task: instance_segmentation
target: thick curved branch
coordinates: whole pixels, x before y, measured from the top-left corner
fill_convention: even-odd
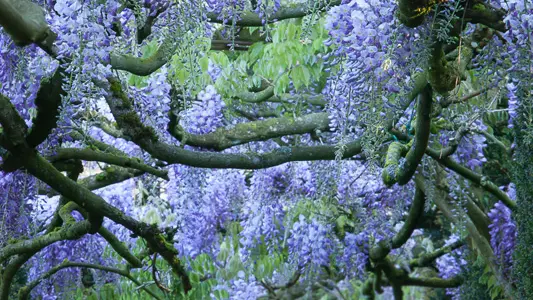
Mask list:
[[[191,134],[186,132],[177,122],[177,117],[171,117],[169,124],[169,132],[177,139],[190,146],[209,148],[219,151],[238,145],[245,144],[254,141],[264,141],[272,138],[281,137],[288,135],[312,133],[318,130],[325,131],[329,129],[329,119],[327,113],[316,113],[294,118],[290,118],[282,117],[240,124],[227,128],[220,128],[211,133],[200,135]]]
[[[440,151],[429,148],[427,148],[425,152],[440,164],[446,167],[481,187],[485,190],[492,194],[504,203],[508,207],[512,210],[516,210],[516,203],[512,200],[509,197],[505,192],[499,189],[497,185],[490,181],[485,177],[476,173],[469,169],[461,165],[453,160],[449,157],[441,157]]]
[[[275,87],[271,86],[263,90],[258,92],[244,92],[238,93],[235,97],[246,103],[259,103],[267,101],[270,98],[274,96],[274,88]]]
[[[307,5],[298,4],[297,6],[293,7],[283,7],[279,9],[276,13],[269,18],[268,23],[272,23],[283,20],[295,18],[301,18],[313,12],[313,10],[309,9]],[[264,26],[263,21],[261,17],[257,14],[253,12],[245,12],[240,16],[240,20],[236,21],[234,25],[241,26]],[[323,11],[328,8],[333,6],[340,5],[342,1],[338,0],[332,0],[325,3],[323,2],[319,2],[320,4],[315,7],[315,11]],[[209,21],[213,23],[225,23],[221,20],[219,15],[215,13],[208,13],[207,16]],[[233,23],[230,19],[226,24],[232,25]]]
[[[426,14],[424,13],[426,9],[430,8],[431,5],[429,0],[399,0],[398,3],[398,19],[405,25],[412,28],[416,27],[420,25],[424,22]]]
[[[152,297],[156,299],[161,299],[143,284],[134,278],[126,269],[122,269],[114,268],[96,264],[77,262],[63,261],[62,263],[52,268],[35,280],[31,282],[22,288],[19,292],[19,299],[24,300],[28,299],[30,294],[32,290],[44,280],[50,277],[62,269],[74,267],[95,269],[120,275],[130,280],[138,286]]]
[[[459,277],[455,277],[448,279],[444,279],[436,277],[429,278],[413,277],[409,277],[404,279],[402,283],[406,286],[420,286],[424,287],[443,288],[452,288],[460,286],[464,280],[462,277],[458,276]]]
[[[35,253],[29,253],[17,256],[16,258],[9,262],[9,263],[2,271],[2,275],[0,285],[0,300],[8,300],[9,294],[14,277],[17,272]]]
[[[446,93],[452,90],[461,83],[463,75],[468,64],[469,64],[473,57],[474,52],[470,46],[465,46],[461,47],[461,55],[458,55],[456,60],[452,62],[448,62],[443,48],[443,44],[437,41],[433,46],[430,62],[429,81],[434,89],[439,93],[442,94]]]
[[[394,237],[392,241],[392,250],[401,247],[409,239],[416,227],[417,223],[423,215],[426,197],[421,189],[416,188],[414,198],[410,208],[409,213],[405,222],[400,230]]]
[[[9,0],[0,0],[0,24],[11,37],[17,46],[25,46],[34,43],[50,54],[56,52],[53,43],[57,36],[49,27],[46,21],[44,11],[39,5],[28,0],[19,0],[15,1]]]
[[[42,80],[40,88],[36,95],[35,104],[37,108],[37,115],[32,121],[32,126],[26,138],[27,142],[30,147],[36,147],[46,140],[51,131],[57,126],[57,118],[59,114],[59,107],[61,104],[62,97],[66,96],[67,94],[63,87],[63,83],[64,75],[61,74],[65,71],[62,67],[58,67],[54,74],[51,78],[46,78]]]
[[[324,145],[318,146],[282,147],[272,152],[264,154],[251,153],[233,154],[189,151],[160,141],[156,135],[153,128],[144,125],[134,110],[131,101],[123,91],[120,82],[113,78],[109,78],[112,93],[105,98],[119,126],[130,139],[154,157],[172,164],[181,164],[204,168],[226,168],[249,169],[258,169],[270,167],[293,161],[316,160],[334,160],[337,147]],[[343,158],[349,158],[361,152],[361,145],[359,140],[346,144],[346,149],[343,154]]]
[[[107,168],[101,173],[83,178],[77,181],[79,185],[89,190],[95,190],[125,181],[129,179],[143,175],[145,172],[137,170],[117,167]],[[58,195],[58,191],[40,188],[38,192],[41,195],[46,195],[50,197]]]
[[[410,261],[410,268],[421,267],[426,267],[439,257],[452,252],[452,251],[461,247],[465,244],[464,240],[459,240],[451,244],[440,248],[430,253],[424,254],[417,258]]]
[[[56,154],[47,158],[51,162],[73,159],[77,159],[85,161],[95,161],[102,162],[127,168],[131,168],[139,170],[167,180],[168,180],[168,174],[167,170],[157,169],[148,165],[141,163],[139,159],[114,155],[109,153],[100,152],[89,149],[66,148],[62,148],[57,150]]]
[[[110,62],[112,69],[119,70],[123,70],[139,76],[147,76],[155,72],[168,62],[176,50],[177,44],[168,36],[162,43],[154,54],[147,58],[140,58],[129,55],[112,53],[110,57]]]
[[[387,152],[386,160],[382,175],[383,180],[386,185],[390,186],[397,182],[398,184],[403,185],[409,182],[422,158],[427,147],[429,139],[431,119],[432,93],[430,88],[427,84],[419,97],[418,104],[417,113],[415,138],[410,149],[406,146],[398,142],[391,143]],[[405,160],[403,157],[405,154]]]
[[[414,81],[412,90],[407,94],[405,98],[401,100],[399,104],[399,108],[396,112],[390,111],[387,114],[386,127],[385,125],[386,130],[390,132],[390,131],[394,130],[394,127],[405,111],[417,97],[428,85],[427,74],[426,72],[422,72],[414,75]]]

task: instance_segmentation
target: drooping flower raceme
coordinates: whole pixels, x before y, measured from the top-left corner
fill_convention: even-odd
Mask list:
[[[349,278],[357,278],[362,279],[365,272],[365,268],[368,263],[369,243],[369,233],[364,231],[358,234],[347,233],[344,239],[343,244],[343,253],[340,261],[343,267],[343,270]]]
[[[467,262],[464,257],[466,251],[460,248],[449,253],[439,257],[436,261],[440,276],[445,279],[453,278],[453,277],[457,276],[463,272],[464,268],[467,264]],[[446,290],[447,294],[451,295],[453,299],[458,299],[460,293],[459,288],[450,288]],[[449,245],[455,242],[459,239],[459,236],[453,234],[446,240],[445,245]]]
[[[511,216],[511,210],[500,201],[498,201],[490,211],[488,215],[491,221],[489,226],[491,238],[491,244],[498,264],[502,269],[504,275],[508,276],[510,273],[512,265],[512,258],[514,249],[516,244],[517,232],[516,225]]]
[[[300,267],[304,267],[310,265],[317,267],[329,265],[330,260],[330,256],[333,252],[334,248],[334,242],[331,237],[331,227],[320,223],[315,219],[311,220],[307,220],[305,216],[300,215],[299,220],[294,223],[290,232],[290,236],[288,241],[289,251],[293,255],[295,260]]]
[[[182,112],[182,117],[180,121],[181,124],[188,132],[196,134],[203,134],[211,132],[223,125],[223,114],[222,114],[225,104],[220,95],[215,90],[214,86],[207,86],[204,91],[201,91],[198,95],[199,102],[195,102],[190,109]]]

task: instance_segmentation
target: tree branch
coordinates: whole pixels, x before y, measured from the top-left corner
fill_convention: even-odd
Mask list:
[[[493,272],[504,285],[507,296],[510,296],[515,294],[507,283],[507,280],[502,276],[500,268],[494,263],[495,259],[493,251],[488,240],[483,237],[478,231],[477,228],[470,219],[462,216],[462,209],[458,208],[452,203],[456,202],[447,195],[441,198],[438,194],[432,199],[438,208],[449,221],[455,224],[464,224],[471,240],[473,242],[474,248],[478,250],[477,253],[480,254],[486,264],[489,265]],[[421,174],[417,174],[414,179],[416,186],[425,191],[426,187],[424,182],[425,180]]]
[[[476,24],[482,24],[490,28],[494,29],[498,31],[503,32],[508,31],[504,22],[504,18],[507,12],[502,9],[497,9],[490,5],[490,4],[483,1],[473,1],[469,4],[473,6],[467,8],[465,14],[465,21]]]
[[[13,39],[16,45],[22,47],[34,43],[50,54],[56,52],[55,46],[53,44],[57,36],[54,32],[51,31],[46,21],[44,12],[39,5],[28,0],[19,0],[15,1],[9,0],[0,0],[0,24]]]
[[[274,96],[274,86],[270,86],[265,89],[261,91],[257,92],[244,92],[238,93],[235,97],[246,103],[259,103],[267,101],[270,98]]]
[[[414,28],[420,25],[424,22],[426,14],[425,15],[424,10],[430,7],[430,1],[426,0],[400,0],[398,3],[398,19],[405,25],[409,27]]]
[[[453,104],[456,104],[465,103],[469,100],[478,96],[486,92],[492,88],[492,86],[488,86],[476,91],[471,93],[460,98],[456,98],[448,97],[441,100],[439,104],[442,108],[446,108]]]
[[[137,170],[118,167],[114,167],[112,168],[107,168],[98,174],[89,176],[78,180],[78,184],[83,187],[89,190],[95,190],[128,180],[129,179],[143,175],[145,172]],[[57,191],[44,189],[39,189],[38,193],[41,195],[48,195],[49,197],[53,196],[58,195]]]
[[[292,147],[283,147],[272,152],[264,154],[251,153],[233,154],[189,151],[160,141],[156,135],[153,128],[145,126],[133,109],[131,101],[122,90],[120,82],[113,78],[109,78],[112,93],[105,98],[119,126],[130,139],[154,157],[172,164],[176,163],[203,168],[226,168],[249,169],[258,169],[270,167],[292,161],[323,160],[335,160],[337,148],[331,145]],[[361,145],[359,140],[346,144],[346,149],[343,154],[343,158],[349,158],[361,152]]]
[[[77,159],[87,161],[96,161],[124,167],[136,169],[156,176],[169,181],[167,170],[157,169],[148,165],[141,163],[140,159],[120,156],[108,153],[100,152],[89,149],[65,148],[61,148],[56,151],[56,154],[47,158],[50,162],[54,162],[71,159]]]
[[[327,103],[327,102],[321,94],[315,95],[308,94],[300,95],[294,95],[286,93],[287,94],[282,94],[278,96],[273,96],[266,100],[265,102],[285,103],[294,103],[300,101],[313,105],[321,107],[324,107]]]
[[[134,268],[138,268],[142,267],[142,263],[140,259],[133,255],[126,246],[126,245],[121,242],[116,236],[104,227],[102,226],[98,232],[110,245],[118,254],[122,257]]]
[[[409,213],[405,222],[400,230],[394,237],[392,240],[392,250],[401,247],[410,237],[415,229],[417,224],[423,215],[426,197],[421,189],[416,188],[414,198],[410,208]]]
[[[508,147],[501,141],[493,135],[484,130],[473,130],[473,132],[480,134],[487,138],[487,140],[491,143],[496,145],[502,149],[503,151],[511,156],[511,149]]]
[[[314,11],[310,9],[305,5],[300,4],[294,7],[283,7],[279,9],[273,16],[271,16],[267,23],[272,23],[283,20],[295,18],[301,18],[313,12]],[[248,27],[255,26],[264,26],[263,21],[261,17],[257,14],[253,12],[245,12],[240,16],[240,20],[236,21],[234,25]],[[331,0],[326,3],[321,2],[315,7],[315,11],[323,11],[330,7],[340,5],[342,1],[338,0]],[[220,18],[220,16],[215,13],[208,13],[207,16],[209,21],[213,23],[218,23],[222,24],[224,22]],[[234,23],[230,20],[225,24],[231,25]]]
[[[460,54],[454,62],[448,62],[441,42],[435,42],[432,49],[429,63],[430,65],[430,69],[428,79],[434,89],[440,94],[444,94],[452,90],[461,83],[463,75],[467,66],[473,58],[474,54],[473,50],[470,45],[463,45],[460,49]]]
[[[452,252],[452,251],[461,247],[466,244],[463,240],[459,240],[451,244],[440,248],[433,252],[422,255],[419,257],[410,261],[410,268],[421,267],[426,267],[439,257]]]
[[[78,222],[69,214],[72,210],[72,206],[65,205],[60,211],[60,216],[63,221],[63,225],[60,230],[53,231],[44,235],[28,240],[24,240],[13,244],[9,244],[0,250],[0,262],[2,262],[14,255],[28,253],[34,253],[39,251],[49,245],[62,240],[73,240],[78,239],[89,232],[92,227],[90,220],[85,220]]]
[[[95,269],[120,275],[128,279],[138,286],[152,297],[156,299],[160,299],[157,295],[147,288],[145,284],[142,284],[131,275],[126,269],[122,269],[114,268],[96,264],[85,263],[79,262],[72,262],[65,260],[60,264],[52,268],[35,280],[31,282],[24,287],[19,291],[19,300],[24,300],[28,299],[30,294],[32,290],[44,280],[50,277],[62,269],[74,267]]]
[[[431,278],[409,277],[403,280],[403,285],[410,286],[420,286],[424,287],[443,288],[452,288],[460,286],[463,282],[463,278],[459,276],[448,279],[444,279],[435,277]]]
[[[171,37],[167,37],[162,43],[154,54],[147,58],[140,58],[128,55],[112,53],[110,57],[110,62],[112,69],[128,71],[133,74],[141,76],[147,76],[155,72],[168,62],[176,50],[177,44],[173,41]]]
[[[219,151],[238,145],[245,144],[254,141],[264,141],[269,139],[288,135],[312,133],[318,130],[326,132],[329,128],[329,119],[327,113],[316,113],[293,118],[282,117],[240,124],[227,128],[220,128],[211,133],[198,135],[187,133],[178,123],[176,116],[171,116],[169,124],[169,132],[177,139],[188,145],[198,147],[213,149]]]
[[[419,97],[418,104],[417,113],[415,138],[413,144],[410,148],[399,142],[395,142],[390,145],[387,153],[385,165],[383,169],[382,176],[383,180],[386,185],[390,186],[397,182],[398,184],[403,185],[409,182],[422,158],[427,147],[429,139],[431,119],[430,114],[431,114],[432,94],[431,89],[427,84]],[[405,154],[405,160],[403,157]]]
[[[449,157],[441,157],[440,151],[432,149],[428,147],[425,152],[440,164],[448,168],[467,179],[483,188],[485,190],[492,194],[504,203],[508,207],[512,210],[516,210],[516,203],[510,199],[508,195],[504,192],[499,189],[497,185],[490,181],[485,177],[476,173],[469,169],[459,164],[453,160]]]

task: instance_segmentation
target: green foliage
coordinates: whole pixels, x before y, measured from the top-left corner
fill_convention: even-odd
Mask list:
[[[308,88],[315,82],[319,81],[323,75],[323,62],[317,58],[317,54],[324,53],[328,50],[323,41],[328,38],[322,20],[310,28],[308,39],[301,40],[302,28],[298,20],[282,21],[271,27],[272,38],[271,42],[259,42],[254,44],[245,52],[238,52],[231,60],[222,53],[210,54],[210,58],[222,69],[222,76],[216,83],[217,90],[230,97],[242,92],[244,87],[248,89],[260,88],[263,81],[275,86],[275,95],[283,94],[292,82],[297,91]]]
[[[496,278],[489,266],[484,263],[480,256],[476,260],[471,262],[468,270],[464,276],[465,280],[461,288],[461,299],[468,300],[482,300],[499,299],[497,294],[501,295],[502,289],[495,285]]]

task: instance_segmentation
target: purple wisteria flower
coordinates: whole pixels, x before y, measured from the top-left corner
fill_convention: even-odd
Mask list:
[[[328,266],[330,261],[330,256],[333,252],[334,248],[334,241],[331,236],[331,227],[320,223],[315,219],[308,221],[305,216],[300,215],[299,220],[294,223],[290,232],[290,236],[288,240],[289,251],[293,256],[293,258],[301,268],[310,265],[317,267],[324,266]]]
[[[203,134],[211,132],[223,125],[223,109],[225,108],[225,104],[221,97],[217,92],[214,87],[210,85],[198,94],[198,98],[199,102],[194,102],[191,108],[181,113],[182,117],[180,121],[182,125],[188,132],[198,134]]]
[[[489,227],[491,238],[491,244],[498,264],[502,269],[504,275],[509,277],[511,270],[513,252],[516,244],[517,234],[517,230],[516,225],[511,215],[511,210],[500,201],[493,206],[488,215],[491,221]]]

